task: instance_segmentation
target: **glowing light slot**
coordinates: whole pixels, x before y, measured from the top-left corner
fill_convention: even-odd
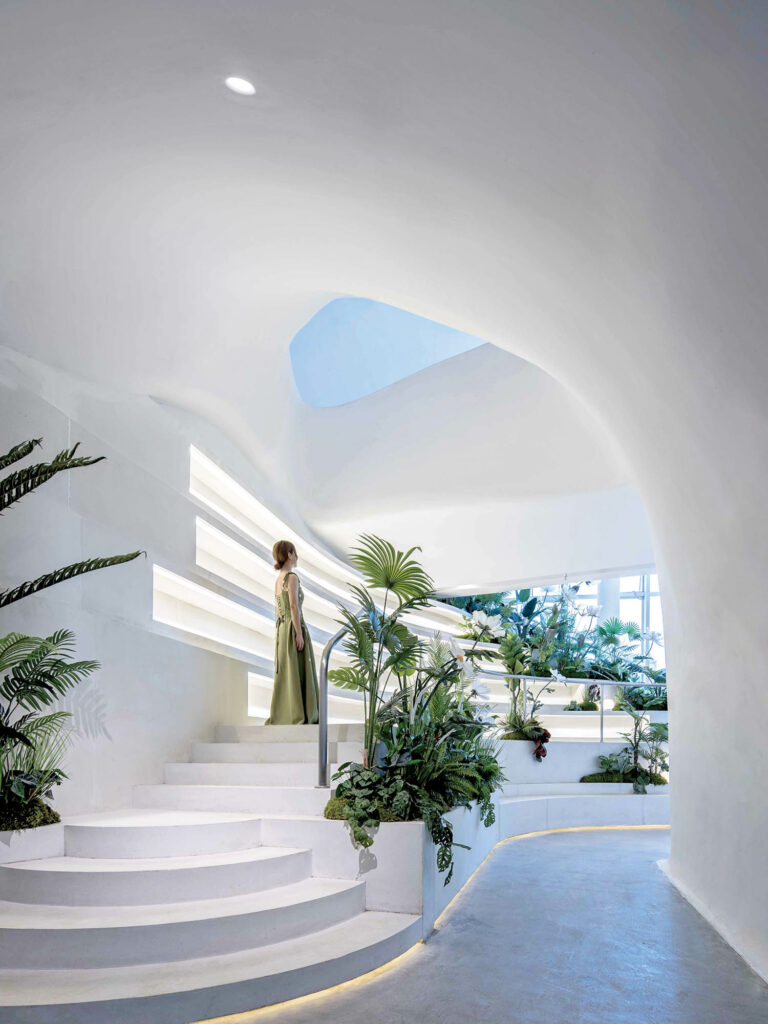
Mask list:
[[[359,582],[359,576],[322,552],[271,512],[247,490],[194,446],[190,446],[190,493],[227,521],[258,542],[269,556],[274,541],[281,538],[293,541],[300,553],[302,573],[315,581],[321,586],[340,597],[347,598],[346,585],[350,582]]]
[[[153,619],[191,634],[259,657],[272,658],[274,650],[274,620],[238,603],[213,592],[159,566],[153,565]]]
[[[246,591],[270,603],[274,604],[274,588],[275,572],[271,564],[258,554],[214,527],[201,518],[196,517],[196,561],[198,565]],[[338,610],[335,604],[321,597],[308,588],[304,586],[304,617],[309,624],[329,633],[334,633],[338,628]]]
[[[219,516],[253,539],[265,553],[264,560],[268,565],[273,541],[279,537],[293,541],[300,553],[302,577],[308,578],[327,591],[346,601],[349,600],[348,583],[361,583],[360,575],[324,554],[263,505],[258,499],[194,446],[190,446],[190,493]],[[404,621],[427,630],[455,633],[463,628],[464,618],[458,610],[433,606],[429,609],[432,614],[410,613],[404,617]]]

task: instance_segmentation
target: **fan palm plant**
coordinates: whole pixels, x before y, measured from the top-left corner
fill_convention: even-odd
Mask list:
[[[424,606],[433,595],[432,580],[412,555],[420,548],[414,547],[405,552],[399,551],[390,543],[372,535],[362,535],[351,553],[351,560],[362,576],[366,586],[352,585],[350,591],[358,609],[354,611],[340,605],[340,624],[347,630],[343,648],[350,664],[329,673],[329,678],[342,688],[360,691],[363,695],[365,720],[364,758],[366,767],[374,763],[377,715],[388,682],[394,678],[400,681],[415,670],[424,645],[400,620],[405,612]]]

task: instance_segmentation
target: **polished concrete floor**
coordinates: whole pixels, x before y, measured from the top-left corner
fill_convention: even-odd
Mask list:
[[[655,863],[668,855],[669,835],[666,831],[598,831],[554,834],[505,843],[497,849],[450,908],[433,937],[381,975],[358,985],[280,1007],[237,1016],[240,1024],[404,1024],[766,1024],[768,1020],[768,988],[674,889]]]

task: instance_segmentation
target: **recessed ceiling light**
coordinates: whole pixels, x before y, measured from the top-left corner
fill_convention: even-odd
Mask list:
[[[225,86],[231,91],[239,95],[250,96],[254,95],[256,91],[255,86],[249,81],[239,77],[229,77],[225,79]]]

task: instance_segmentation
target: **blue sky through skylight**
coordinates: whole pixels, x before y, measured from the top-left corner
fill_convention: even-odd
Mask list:
[[[482,345],[482,340],[395,307],[368,299],[350,297],[335,299],[318,311],[306,325],[297,332],[290,345],[290,355],[294,377],[300,396],[305,403],[318,407],[337,406],[366,396],[434,364]]]

